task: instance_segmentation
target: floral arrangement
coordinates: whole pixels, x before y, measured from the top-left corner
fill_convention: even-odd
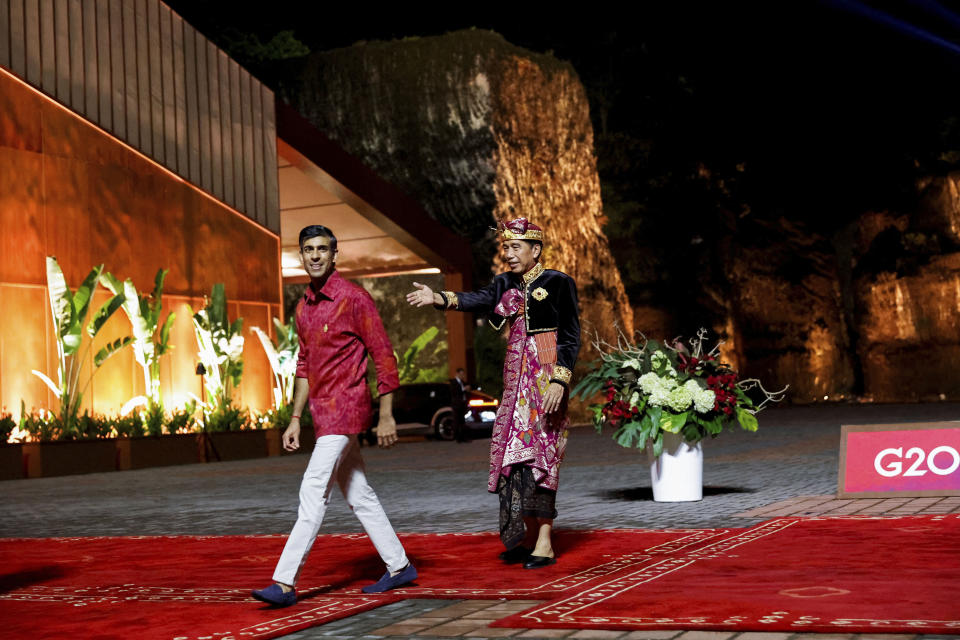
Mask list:
[[[758,379],[740,379],[736,371],[719,360],[720,341],[709,351],[704,348],[708,330],[700,329],[687,348],[678,338],[668,344],[646,339],[639,346],[620,333],[615,347],[597,337],[593,344],[601,354],[601,359],[572,392],[585,400],[602,391],[606,402],[591,405],[594,425],[599,432],[606,425],[614,429],[613,437],[621,446],[643,448],[650,442],[655,456],[662,453],[664,432],[679,434],[688,442],[698,442],[709,434],[712,438],[736,422],[746,431],[756,431],[758,427],[757,413],[769,403],[782,400],[788,387],[776,392],[767,392]],[[759,403],[755,403],[751,393],[759,398]]]

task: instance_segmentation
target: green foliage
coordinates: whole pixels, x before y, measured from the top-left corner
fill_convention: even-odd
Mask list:
[[[231,53],[232,58],[249,62],[260,63],[267,61],[282,60],[306,56],[310,53],[310,49],[294,36],[294,30],[287,30],[279,31],[266,42],[262,42],[256,34],[242,32],[235,29],[228,29],[221,36],[222,46]]]
[[[423,368],[419,367],[419,359],[429,343],[438,335],[439,329],[435,326],[431,326],[418,336],[404,352],[403,356],[398,358],[398,365],[399,379],[402,384],[426,382],[440,382],[446,379],[446,371],[443,367]]]
[[[160,422],[156,418],[163,415],[163,408],[160,381],[160,358],[172,348],[169,341],[170,333],[175,317],[175,313],[169,313],[161,326],[162,298],[164,282],[168,271],[159,268],[155,276],[153,291],[145,297],[138,292],[131,279],[121,282],[110,273],[103,273],[100,277],[100,282],[121,300],[121,305],[132,326],[133,334],[132,346],[136,361],[142,367],[146,394],[131,401],[133,405],[146,404],[149,412],[154,418],[151,429],[159,428]]]
[[[110,417],[102,418],[98,437],[138,437],[146,435],[159,435],[159,433],[149,433],[145,424],[143,416],[135,411],[125,416]]]
[[[716,356],[719,345],[707,352],[704,347],[707,330],[701,329],[690,343],[690,349],[678,341],[667,345],[649,339],[641,345],[634,344],[621,334],[616,347],[599,341],[594,345],[601,354],[601,360],[592,363],[590,372],[573,388],[572,395],[588,400],[603,392],[605,401],[590,406],[595,428],[600,432],[604,426],[614,427],[613,438],[620,446],[642,448],[651,445],[655,456],[661,453],[663,433],[680,434],[687,442],[696,442],[707,436],[715,437],[724,429],[738,423],[746,432],[759,429],[756,414],[769,402],[781,401],[787,389],[768,393],[756,379],[743,380]],[[746,392],[752,388],[763,393],[763,401],[757,405]]]
[[[95,338],[106,322],[124,302],[124,294],[114,295],[102,305],[85,329],[89,339],[81,353],[83,329],[97,285],[103,271],[103,265],[98,265],[91,270],[75,293],[71,292],[56,258],[48,256],[46,260],[48,299],[50,303],[58,357],[58,382],[54,383],[48,376],[36,370],[31,371],[46,383],[59,401],[59,428],[69,439],[82,436],[89,429],[88,418],[81,424],[78,414],[83,395],[97,370],[112,355],[132,341],[131,337],[120,338],[106,345],[95,354],[92,367],[81,387],[82,364],[88,355]]]
[[[145,429],[146,434],[152,436],[157,436],[162,435],[165,418],[162,404],[156,403],[149,403],[146,409],[141,416]]]
[[[226,431],[235,431],[244,430],[252,428],[251,420],[249,414],[231,405],[217,406],[211,411],[205,413],[204,420],[204,430],[209,432]]]
[[[7,442],[13,432],[18,427],[18,422],[14,419],[12,414],[4,410],[5,411],[0,412],[0,445]]]
[[[213,286],[210,297],[205,308],[193,314],[194,328],[199,351],[198,355],[203,366],[203,376],[206,393],[204,408],[205,416],[217,411],[221,417],[217,419],[218,424],[226,419],[228,424],[232,424],[227,418],[232,402],[233,389],[240,384],[243,371],[243,363],[242,356],[244,341],[241,331],[243,322],[241,317],[232,323],[228,320],[227,301],[223,284],[219,282]]]
[[[286,324],[281,323],[278,318],[273,318],[277,339],[275,343],[259,326],[250,328],[258,337],[267,355],[274,377],[274,387],[273,392],[274,409],[279,409],[292,402],[299,350],[299,341],[295,322],[293,318]]]
[[[474,335],[474,351],[476,362],[476,387],[495,397],[500,397],[503,392],[503,367],[506,350],[506,342],[501,334],[486,323],[476,328]]]
[[[197,405],[195,401],[190,401],[184,408],[172,411],[164,426],[166,434],[187,433],[197,431],[197,425],[195,417],[197,410]]]

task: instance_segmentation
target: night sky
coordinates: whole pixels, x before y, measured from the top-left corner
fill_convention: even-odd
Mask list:
[[[317,3],[186,0],[170,2],[175,11],[220,44],[245,32],[266,41],[279,31],[293,29],[295,37],[315,52],[348,45],[358,41],[434,35],[469,27],[492,29],[514,44],[572,62],[589,92],[602,178],[615,182],[617,173],[672,176],[704,166],[720,175],[736,175],[739,191],[730,197],[749,201],[750,210],[804,217],[816,226],[866,210],[908,208],[916,176],[941,173],[960,167],[960,6],[924,0],[866,4],[851,0],[683,3],[644,3],[630,13],[517,13],[483,4],[480,12],[452,6],[428,15],[406,11],[385,12],[365,4],[339,4],[335,16]],[[641,142],[648,159],[631,167],[610,167],[617,153],[616,135]],[[270,85],[269,72],[241,59]]]

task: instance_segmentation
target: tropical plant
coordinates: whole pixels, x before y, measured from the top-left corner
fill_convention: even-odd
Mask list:
[[[274,409],[279,409],[292,403],[299,350],[299,341],[295,322],[292,318],[286,325],[282,323],[276,318],[272,318],[276,331],[277,339],[275,343],[263,330],[256,326],[251,329],[259,338],[268,358],[274,376],[273,403]]]
[[[156,272],[153,291],[148,296],[142,296],[129,278],[122,283],[110,273],[103,273],[100,278],[101,283],[113,293],[125,297],[122,307],[132,325],[133,333],[132,347],[134,351],[136,361],[141,367],[143,372],[145,395],[133,398],[123,407],[122,414],[139,405],[145,405],[150,416],[151,432],[158,434],[159,424],[162,420],[163,408],[160,381],[160,358],[172,348],[169,341],[171,329],[175,319],[175,313],[169,313],[161,327],[162,295],[164,283],[168,270],[160,269]]]
[[[756,414],[769,403],[782,401],[787,388],[769,393],[757,379],[741,379],[731,367],[719,360],[719,343],[707,352],[704,346],[707,330],[700,329],[688,348],[678,339],[666,344],[646,339],[638,346],[620,333],[616,347],[598,338],[593,344],[602,357],[572,391],[585,400],[602,391],[606,402],[591,405],[594,425],[599,433],[605,425],[614,428],[613,438],[622,446],[644,448],[651,442],[654,456],[662,453],[664,432],[679,434],[693,444],[708,435],[715,437],[724,429],[738,423],[746,431],[756,431],[758,427]],[[757,404],[748,392],[755,392],[764,398]]]
[[[16,430],[18,423],[13,417],[13,415],[4,408],[0,413],[0,445],[6,443],[10,438],[11,434]]]
[[[175,409],[170,412],[169,417],[165,418],[164,428],[167,434],[190,433],[197,431],[197,425],[195,417],[197,406],[196,401],[191,400],[181,409]]]
[[[398,366],[399,380],[401,384],[425,382],[437,382],[446,379],[446,373],[444,367],[424,368],[419,366],[418,359],[427,346],[439,333],[439,329],[435,326],[431,326],[419,335],[404,352],[403,356],[398,358]],[[442,348],[443,344],[437,347]]]
[[[193,314],[193,319],[201,367],[197,371],[202,374],[205,387],[204,415],[216,414],[225,415],[223,411],[232,405],[232,392],[240,383],[243,371],[242,355],[244,340],[241,332],[243,320],[239,318],[232,323],[228,320],[226,299],[223,283],[217,283],[213,287],[205,308]]]
[[[81,354],[82,334],[91,303],[103,270],[102,264],[93,268],[83,281],[75,293],[71,292],[61,269],[55,257],[47,256],[46,263],[48,297],[51,307],[58,358],[58,382],[54,383],[48,376],[37,370],[31,371],[45,382],[59,401],[59,415],[61,427],[68,438],[78,429],[78,413],[82,398],[96,372],[108,358],[133,340],[129,335],[106,344],[94,356],[93,365],[81,388],[82,364],[87,356],[96,336],[106,322],[125,300],[123,294],[115,294],[103,304],[86,327],[89,338]]]
[[[228,404],[229,405],[218,405],[209,410],[204,412],[204,431],[236,431],[257,428],[258,423],[252,420],[248,412]]]

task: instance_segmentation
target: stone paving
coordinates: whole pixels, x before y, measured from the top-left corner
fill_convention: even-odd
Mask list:
[[[762,414],[758,433],[731,431],[705,443],[704,501],[693,503],[653,503],[643,452],[624,450],[590,428],[573,428],[558,495],[558,528],[646,528],[747,527],[772,517],[828,514],[861,514],[960,513],[960,497],[835,500],[840,425],[960,420],[960,403],[921,405],[855,405],[775,408]],[[297,454],[275,458],[52,478],[0,482],[0,538],[105,535],[200,535],[287,533],[296,517],[297,491],[307,457]],[[496,526],[497,498],[485,492],[488,439],[462,444],[424,440],[402,443],[391,450],[363,448],[369,476],[398,532],[492,531]],[[598,631],[500,629],[485,627],[489,621],[535,604],[513,601],[408,600],[287,636],[291,639],[409,637],[510,637],[633,638],[697,640],[783,640],[849,638],[853,635],[684,632],[677,631],[611,632]],[[359,524],[340,498],[331,501],[322,533],[360,532]],[[915,637],[884,635],[885,640]]]

